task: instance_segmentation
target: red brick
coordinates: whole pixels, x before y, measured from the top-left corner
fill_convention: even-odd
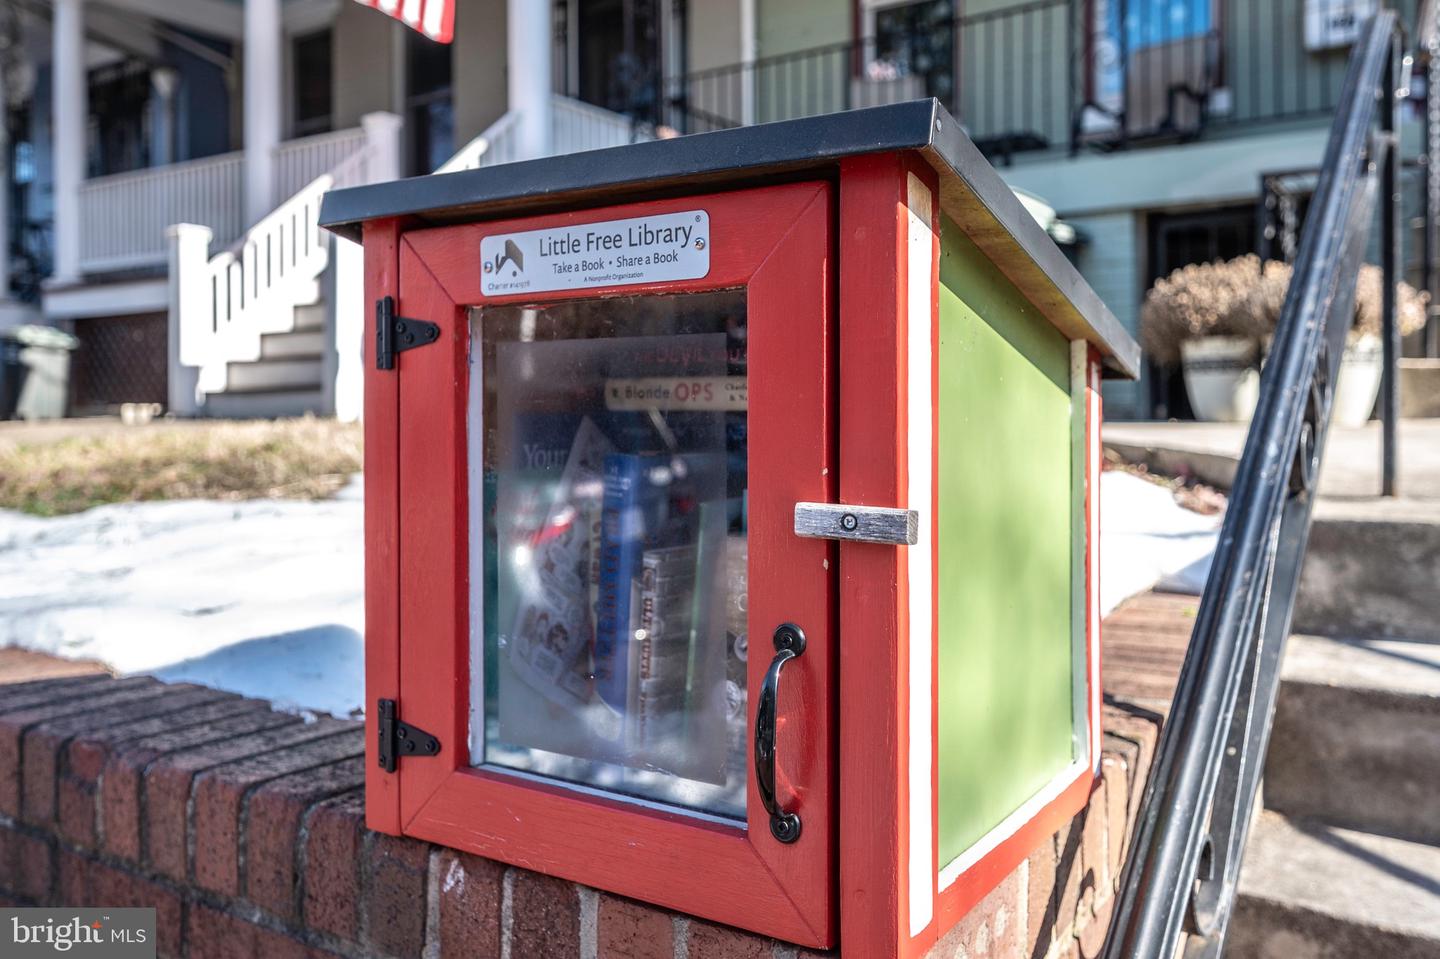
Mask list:
[[[501,959],[501,912],[504,866],[494,861],[451,850],[442,850],[436,859],[439,900],[440,947],[442,956],[463,956],[469,959]],[[600,956],[606,955],[602,920],[600,937],[601,945]]]
[[[39,826],[48,826],[56,821],[57,781],[66,773],[65,762],[71,740],[85,734],[112,735],[153,717],[171,715],[198,704],[231,695],[193,686],[155,684],[114,694],[108,704],[95,704],[84,712],[47,721],[26,731],[23,740],[23,816],[26,821]]]
[[[1104,945],[1115,901],[1114,896],[1109,896],[1084,926],[1078,930],[1077,940],[1078,950],[1083,959],[1098,959]]]
[[[94,848],[97,843],[97,821],[96,788],[94,782],[86,782],[70,777],[62,777],[58,784],[58,804],[59,834],[70,842],[84,848]]]
[[[1085,810],[1081,847],[1081,887],[1075,920],[1077,930],[1089,919],[1109,880],[1105,833],[1107,817],[1107,807],[1102,780],[1092,792]],[[1068,916],[1062,913],[1059,918],[1062,924],[1068,920]]]
[[[1106,806],[1106,837],[1107,867],[1110,880],[1107,891],[1114,892],[1126,852],[1129,832],[1128,823],[1128,785],[1126,769],[1122,760],[1114,755],[1105,755],[1102,759],[1102,774],[1105,784]]]
[[[153,715],[146,718],[110,723],[101,728],[88,730],[75,736],[69,743],[64,774],[92,785],[98,782],[110,755],[125,744],[147,737],[209,724],[243,711],[252,710],[261,705],[258,701],[243,699],[234,694],[208,689],[197,689],[187,692],[174,692],[163,698]]]
[[[263,784],[252,792],[245,807],[245,894],[252,902],[286,920],[298,920],[300,887],[296,870],[297,857],[301,849],[300,834],[302,820],[307,810],[315,803],[364,786],[364,756],[282,777]]]
[[[688,924],[687,945],[689,959],[772,959],[774,941],[728,927],[716,925],[692,919]]]
[[[0,887],[18,895],[42,903],[49,900],[55,873],[54,860],[55,852],[52,842],[0,825]]]
[[[74,904],[83,902],[87,897],[88,869],[91,861],[69,851],[62,847],[58,853],[58,876],[56,902],[64,904]]]
[[[424,947],[427,912],[429,847],[421,842],[380,834],[370,834],[363,853],[363,868],[367,882],[364,895],[365,943],[387,954],[399,956],[419,955]],[[518,958],[522,953],[511,953]]]
[[[514,959],[534,957],[579,955],[579,898],[577,886],[565,880],[517,869],[511,872],[511,954]]]
[[[190,909],[187,924],[187,954],[190,959],[309,959],[313,952],[304,944],[293,938],[224,913],[205,905],[193,904]]]
[[[306,926],[348,941],[359,941],[360,863],[364,830],[364,798],[362,793],[344,795],[317,805],[307,815],[305,827],[303,890],[303,915]]]
[[[0,716],[0,770],[8,771],[8,775],[0,775],[0,815],[18,819],[22,810],[22,740],[26,731],[44,722],[89,711],[99,704],[113,703],[117,697],[131,696],[159,686],[156,681],[147,677],[134,677],[100,684],[101,692],[78,694],[68,692],[56,699],[45,698],[46,691],[40,692],[38,701],[33,697],[25,697],[25,708],[14,709],[9,707],[10,693],[6,697],[7,707]],[[53,790],[53,772],[49,784]]]
[[[1056,904],[1054,934],[1057,941],[1065,938],[1070,932],[1081,894],[1084,874],[1081,848],[1087,812],[1083,811],[1057,833]]]
[[[105,675],[97,674],[6,685],[4,699],[0,703],[0,716],[33,708],[89,698],[102,693],[119,682]],[[142,677],[142,681],[154,681]]]
[[[1027,921],[1026,938],[1029,949],[1028,956],[1043,956],[1047,954],[1053,939],[1056,912],[1057,846],[1060,837],[1056,835],[1047,838],[1031,854],[1028,861]]]
[[[1012,872],[953,927],[941,939],[931,952],[934,956],[1017,957],[1030,954],[1025,951],[1026,927],[1021,918],[1025,903],[1021,868]]]
[[[258,756],[280,755],[277,750],[290,751],[298,744],[328,739],[342,733],[354,733],[358,728],[355,723],[323,718],[313,723],[265,730],[172,753],[153,763],[146,771],[144,789],[144,830],[146,861],[158,871],[181,882],[189,878],[188,845],[190,838],[189,808],[193,779],[226,764],[248,762]]]
[[[62,887],[67,898],[65,905],[129,908],[154,908],[156,912],[156,935],[158,948],[163,955],[179,955],[181,948],[181,932],[183,909],[181,896],[175,891],[162,885],[94,860],[80,857],[66,850],[62,852]]]
[[[637,902],[600,893],[598,910],[598,956],[602,959],[613,957],[632,957],[636,959],[674,959],[674,922],[671,914]]]
[[[253,700],[241,700],[246,707],[244,711],[209,722],[147,737],[118,746],[108,756],[100,782],[100,812],[105,852],[139,863],[142,855],[142,811],[144,772],[149,765],[164,755],[200,745],[228,741],[260,730],[299,723],[298,717],[272,711],[266,703]]]
[[[263,783],[297,772],[312,770],[346,759],[364,757],[363,733],[357,725],[344,734],[288,747],[212,769],[196,777],[193,788],[193,814],[192,822],[194,847],[193,878],[198,887],[228,895],[239,895],[241,887],[240,828],[245,801],[251,790]]]

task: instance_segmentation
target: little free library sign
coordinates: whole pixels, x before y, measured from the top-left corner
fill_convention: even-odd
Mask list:
[[[366,296],[399,355],[366,368],[367,823],[376,830],[429,840],[790,942],[869,959],[919,956],[1087,802],[1100,763],[1099,599],[1096,587],[1101,373],[1134,376],[1139,349],[935,100],[879,108],[327,193],[321,222],[365,246]]]
[[[710,269],[709,218],[704,210],[689,210],[678,213],[592,223],[579,227],[564,227],[485,236],[481,241],[482,291],[487,296],[654,283],[704,278]]]

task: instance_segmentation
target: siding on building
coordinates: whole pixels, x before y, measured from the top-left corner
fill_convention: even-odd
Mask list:
[[[1084,277],[1130,333],[1138,337],[1139,299],[1143,292],[1143,217],[1133,210],[1074,218],[1069,221],[1088,238],[1080,248],[1079,267]],[[1103,387],[1106,418],[1110,420],[1136,419],[1147,416],[1148,383],[1143,373],[1140,381],[1106,381]]]

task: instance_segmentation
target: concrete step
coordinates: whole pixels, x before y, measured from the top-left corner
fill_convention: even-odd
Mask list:
[[[1346,640],[1296,635],[1287,644],[1263,787],[1266,807],[1293,816],[1440,845],[1440,645],[1392,640]]]
[[[322,301],[297,306],[294,310],[294,330],[299,331],[308,331],[323,330],[325,325],[326,311],[326,304]]]
[[[1333,636],[1379,636],[1440,642],[1440,501],[1416,499],[1330,500],[1322,498],[1316,505],[1293,624],[1295,632]]]
[[[1287,819],[1275,812],[1261,814],[1251,833],[1241,871],[1238,896],[1224,952],[1225,959],[1434,959],[1440,955],[1440,847]]]
[[[286,390],[263,392],[213,394],[207,397],[203,414],[208,417],[234,419],[270,419],[301,416],[307,414],[326,415],[323,393],[318,389],[303,390]]]
[[[309,358],[323,355],[325,347],[325,336],[323,330],[300,330],[293,332],[261,335],[261,360]]]
[[[243,363],[232,363],[227,366],[227,393],[237,393],[305,389],[318,389],[322,380],[323,364],[321,357],[316,355]]]

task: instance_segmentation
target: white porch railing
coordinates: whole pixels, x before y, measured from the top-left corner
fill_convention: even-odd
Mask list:
[[[653,138],[635,126],[630,119],[614,112],[560,95],[554,95],[552,110],[552,134],[555,155],[560,155],[617,146]],[[441,174],[490,166],[519,159],[517,136],[519,115],[511,111],[503,116],[458,152],[434,173]]]
[[[557,95],[553,97],[552,118],[553,140],[557,154],[581,152],[623,145],[641,140],[654,139],[648,133],[644,133],[629,118],[615,112],[564,96]]]
[[[335,168],[364,147],[366,140],[365,129],[358,127],[350,129],[315,135],[282,143],[276,148],[274,156],[274,203],[278,205],[298,192],[319,175]]]
[[[80,190],[82,272],[93,273],[164,264],[167,253],[165,230],[174,223],[190,223],[209,227],[216,243],[227,246],[244,232],[244,153],[238,152],[92,179],[83,183]],[[276,206],[362,147],[366,138],[364,128],[355,128],[280,143],[275,152]]]
[[[323,174],[312,178],[229,248],[211,257],[212,228],[183,222],[169,229],[172,337],[171,410],[180,415],[194,413],[205,395],[226,391],[229,364],[259,360],[263,335],[293,330],[295,307],[318,300],[319,282],[327,267],[338,270],[334,288],[332,345],[340,360],[333,379],[333,409],[340,418],[358,417],[360,389],[359,348],[364,332],[364,307],[359,301],[361,282],[358,250],[323,233],[317,225],[320,200],[328,189],[393,178],[398,174],[399,117],[371,114],[358,137],[349,131],[283,144],[277,155],[277,177],[282,184],[294,182],[309,165],[336,160]],[[598,149],[650,138],[637,132],[628,118],[557,95],[553,113],[553,141],[556,154]],[[435,172],[444,173],[518,160],[517,114],[506,114]],[[330,243],[338,244],[333,258]]]
[[[317,299],[316,279],[328,263],[330,246],[318,227],[318,209],[324,193],[334,185],[336,177],[325,173],[255,225],[237,245],[209,258],[210,231],[201,225],[179,224],[171,229],[175,242],[171,274],[178,292],[179,362],[198,369],[198,393],[219,393],[226,388],[227,363],[259,360],[262,334],[292,330],[295,306]]]
[[[118,270],[162,263],[166,255],[165,231],[172,223],[187,222],[205,224],[222,243],[229,243],[243,230],[243,151],[88,180],[80,187],[81,245],[81,269],[87,272]]]
[[[330,263],[332,242],[337,242],[317,225],[321,200],[328,189],[363,184],[374,178],[393,179],[398,161],[400,118],[383,113],[366,116],[359,137],[329,135],[291,143],[290,169],[281,176],[295,176],[304,165],[340,156],[330,169],[313,178],[226,249],[211,257],[212,231],[204,225],[180,223],[169,228],[171,328],[175,341],[173,356],[178,367],[191,369],[184,382],[172,364],[171,410],[178,413],[193,413],[205,395],[226,391],[228,364],[260,360],[262,335],[293,331],[296,308],[319,300],[319,282]]]

